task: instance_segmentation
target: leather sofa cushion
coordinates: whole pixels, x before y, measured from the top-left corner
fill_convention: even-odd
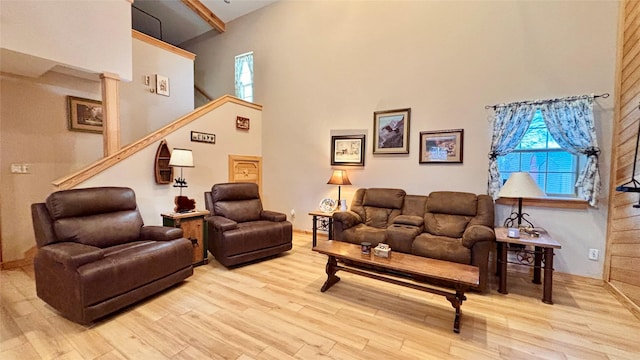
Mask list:
[[[339,240],[342,241],[360,245],[363,242],[367,242],[371,243],[373,248],[379,243],[385,243],[386,239],[386,229],[384,228],[382,229],[369,226],[363,224],[359,224],[355,226],[347,229],[343,233],[343,239]]]
[[[103,248],[138,240],[143,223],[142,219],[138,211],[134,208],[133,210],[121,211],[94,215],[63,218],[54,221],[53,228],[58,242],[75,242],[96,247]]]
[[[444,214],[430,213],[426,213],[424,218],[425,230],[429,233],[434,235],[451,237],[454,238],[460,238],[464,232],[471,218],[472,217]]]
[[[239,223],[237,229],[229,230],[225,231],[222,236],[221,243],[217,250],[223,253],[215,255],[227,257],[289,243],[291,242],[292,226],[291,222],[274,222],[261,220],[251,222]]]
[[[404,202],[402,212],[403,215],[418,216],[423,217],[426,209],[426,204],[428,197],[423,195],[405,195]]]
[[[366,189],[362,203],[363,207],[364,206],[393,209],[402,209],[404,198],[406,194],[405,190],[397,189],[371,188],[373,189]]]
[[[46,200],[46,205],[52,219],[54,220],[71,217],[86,216],[97,214],[130,210],[134,210],[137,208],[134,190],[127,188],[105,187],[96,192],[96,189],[76,189],[60,191],[50,194]]]
[[[193,254],[191,242],[183,238],[175,240],[158,242],[154,241],[139,241],[113,247],[105,250],[105,255],[103,259],[79,267],[77,271],[84,305],[90,306],[138,288],[191,265]]]
[[[251,183],[224,183],[222,184],[215,184],[212,188],[211,194],[213,202],[213,214],[227,218],[240,223],[244,222],[261,220],[261,213],[263,209],[257,184]]]
[[[214,204],[214,211],[215,215],[221,216],[232,220],[239,223],[260,220],[262,209],[261,199],[246,199],[248,200],[226,201],[219,201]]]
[[[438,236],[425,233],[422,233],[415,238],[412,247],[412,253],[416,255],[428,257],[436,259],[449,261],[466,264],[471,264],[471,250],[462,245],[462,240],[459,238],[452,238],[444,236]]]
[[[427,211],[433,213],[440,213],[467,216],[475,216],[477,212],[477,194],[459,192],[439,191],[441,192],[434,192],[430,193],[427,202]]]
[[[386,233],[386,238],[387,244],[391,247],[392,251],[396,251],[411,254],[412,252],[412,245],[415,237],[421,233],[422,231],[421,227],[413,226],[409,225],[395,224],[387,228]]]

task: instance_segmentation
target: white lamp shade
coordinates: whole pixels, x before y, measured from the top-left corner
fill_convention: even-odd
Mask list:
[[[511,175],[498,194],[499,197],[510,198],[531,198],[542,197],[546,196],[528,172],[516,172],[511,174]]]
[[[174,148],[172,152],[170,157],[169,166],[178,167],[194,167],[193,159],[192,150],[186,149]]]

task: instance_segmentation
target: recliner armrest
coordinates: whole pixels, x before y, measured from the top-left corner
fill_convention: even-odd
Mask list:
[[[210,224],[213,225],[215,230],[222,232],[235,229],[238,227],[237,222],[221,216],[213,215],[215,216],[211,216],[205,217],[205,221]]]
[[[279,222],[286,221],[286,215],[283,213],[272,211],[267,210],[263,210],[261,213],[261,219],[275,222]]]
[[[341,222],[344,230],[345,229],[352,227],[362,222],[361,217],[356,213],[352,211],[346,211],[342,212],[337,212],[333,213],[333,218],[334,222]]]
[[[485,241],[495,241],[495,232],[491,227],[483,225],[471,225],[466,228],[462,236],[462,244],[466,247],[470,249],[478,242]]]
[[[67,269],[76,269],[81,266],[104,258],[104,251],[100,248],[84,244],[69,242],[61,242],[42,247],[38,249],[38,256],[45,256],[56,262],[63,264]]]
[[[141,239],[145,240],[164,241],[168,241],[176,239],[183,237],[183,231],[181,228],[177,228],[161,226],[143,226],[141,230]]]

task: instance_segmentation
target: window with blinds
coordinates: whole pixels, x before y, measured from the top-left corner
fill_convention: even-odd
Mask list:
[[[547,196],[566,197],[577,197],[575,184],[579,174],[586,162],[586,155],[574,155],[562,149],[548,132],[541,111],[537,110],[527,131],[516,149],[507,155],[498,157],[498,165],[503,183],[508,179],[512,172],[528,172]]]

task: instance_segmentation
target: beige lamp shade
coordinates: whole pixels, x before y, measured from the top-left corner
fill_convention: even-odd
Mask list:
[[[351,185],[351,183],[347,175],[347,174],[346,170],[333,170],[333,173],[327,184],[340,185]]]
[[[540,188],[528,172],[513,172],[498,194],[499,197],[510,198],[529,198],[544,197],[545,193]]]
[[[188,149],[174,148],[172,152],[170,157],[169,166],[178,167],[194,167],[192,151]]]

